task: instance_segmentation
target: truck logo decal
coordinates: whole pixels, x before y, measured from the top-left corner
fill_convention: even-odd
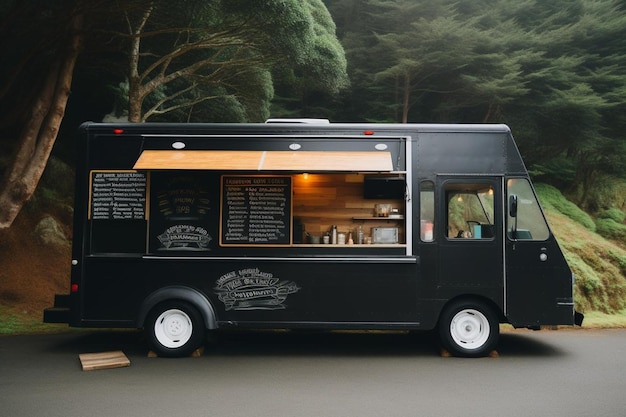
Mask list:
[[[198,226],[186,225],[175,225],[170,227],[163,233],[157,236],[163,247],[159,250],[189,250],[193,251],[204,250],[209,250],[208,246],[212,238],[206,229]]]
[[[226,311],[233,310],[271,310],[284,309],[287,307],[284,303],[289,294],[295,293],[300,289],[294,282],[290,281],[281,280],[270,273],[260,271],[257,267],[230,272],[221,276],[217,281],[214,289],[219,299],[224,303]]]

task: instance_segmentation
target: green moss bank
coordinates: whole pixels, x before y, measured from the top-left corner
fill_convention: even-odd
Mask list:
[[[537,184],[536,189],[551,227],[557,238],[568,262],[575,275],[575,301],[577,310],[597,320],[608,315],[615,315],[618,321],[622,318],[626,309],[626,250],[623,242],[619,240],[608,240],[597,234],[595,224],[592,218],[563,197],[560,192],[553,187],[542,184]],[[588,314],[596,311],[596,315]]]

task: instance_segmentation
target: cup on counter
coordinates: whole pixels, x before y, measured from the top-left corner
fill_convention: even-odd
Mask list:
[[[392,206],[391,204],[375,204],[375,217],[388,217],[390,213]]]
[[[320,237],[318,236],[312,235],[308,235],[308,243],[313,244],[319,244],[320,242]]]
[[[328,235],[324,235],[322,238],[323,244],[329,244],[330,242],[330,236]]]

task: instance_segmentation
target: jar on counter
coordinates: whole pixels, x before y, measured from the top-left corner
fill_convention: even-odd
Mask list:
[[[364,244],[364,233],[362,225],[359,225],[357,231],[357,238],[356,243],[359,244]]]

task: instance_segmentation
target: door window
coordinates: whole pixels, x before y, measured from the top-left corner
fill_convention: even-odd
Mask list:
[[[507,200],[508,204],[507,217],[507,236],[513,240],[546,240],[549,236],[549,229],[536,197],[528,180],[524,178],[512,178],[507,181]]]
[[[452,239],[494,239],[494,191],[491,184],[479,183],[465,183],[461,184],[449,183],[445,185],[447,228],[447,238]]]

